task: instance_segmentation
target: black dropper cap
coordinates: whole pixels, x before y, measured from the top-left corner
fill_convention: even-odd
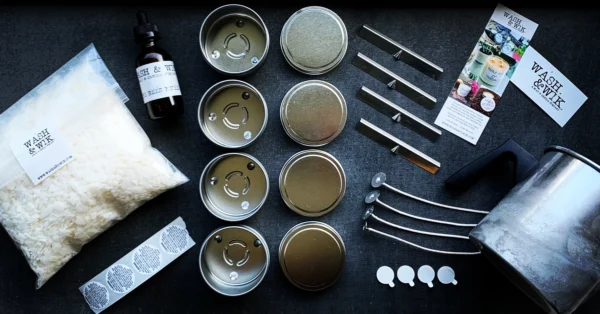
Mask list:
[[[157,25],[149,23],[148,19],[144,11],[138,11],[137,16],[138,25],[133,29],[135,38],[137,42],[143,42],[147,39],[153,39],[157,40],[160,39],[160,36]]]

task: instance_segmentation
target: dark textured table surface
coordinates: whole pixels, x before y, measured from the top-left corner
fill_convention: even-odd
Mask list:
[[[509,85],[478,144],[474,146],[445,131],[438,143],[430,143],[356,99],[354,94],[363,84],[432,123],[496,5],[491,3],[488,7],[476,9],[412,9],[392,8],[372,9],[329,6],[345,21],[349,34],[349,48],[344,61],[333,71],[318,78],[335,84],[346,97],[349,109],[347,127],[336,140],[323,148],[339,159],[347,174],[347,193],[338,208],[318,220],[332,225],[343,237],[347,250],[347,260],[343,275],[333,287],[319,293],[305,293],[290,284],[281,271],[277,257],[277,248],[285,232],[298,223],[309,220],[294,213],[285,206],[279,194],[277,179],[282,165],[293,154],[305,148],[286,137],[279,120],[279,107],[284,94],[295,84],[311,78],[296,72],[284,60],[279,45],[280,31],[287,18],[302,6],[276,7],[253,6],[267,24],[272,39],[268,59],[258,72],[244,79],[258,88],[267,99],[270,119],[265,132],[246,152],[258,158],[267,168],[272,188],[265,205],[256,215],[244,222],[262,232],[271,249],[271,264],[266,278],[256,290],[242,297],[228,298],[215,294],[204,282],[197,267],[200,244],[213,229],[228,224],[215,218],[202,205],[198,191],[199,175],[209,160],[226,151],[211,144],[200,131],[196,116],[199,100],[209,86],[226,78],[211,70],[200,54],[198,34],[202,21],[214,7],[145,8],[151,20],[159,25],[163,38],[161,44],[174,58],[186,105],[186,115],[173,124],[148,120],[133,65],[139,50],[132,37],[136,8],[130,7],[32,7],[0,8],[0,112],[7,108],[90,43],[94,43],[114,76],[131,99],[127,105],[157,148],[190,178],[190,182],[164,194],[140,208],[90,243],[37,292],[34,287],[35,276],[18,250],[5,232],[0,232],[0,313],[91,313],[77,288],[180,215],[184,218],[196,246],[109,309],[105,313],[241,312],[245,313],[370,312],[427,313],[541,313],[537,306],[515,287],[483,257],[448,257],[417,251],[405,245],[362,233],[363,198],[370,189],[369,182],[374,172],[385,171],[393,185],[420,196],[456,205],[490,210],[509,189],[510,180],[497,170],[466,193],[456,197],[445,191],[442,181],[471,160],[512,138],[538,158],[550,143],[565,146],[600,162],[600,133],[597,129],[600,111],[596,98],[600,97],[599,13],[587,10],[548,10],[528,8],[513,9],[541,25],[530,43],[590,98],[562,129],[513,85]],[[437,175],[432,175],[383,149],[355,131],[354,126],[361,117],[366,118],[440,161],[443,165]],[[384,264],[396,268],[404,264],[417,268],[425,263],[437,268],[447,264],[455,269],[459,285],[428,287],[420,283],[414,288],[398,284],[393,290],[379,284],[375,277],[376,269]],[[363,23],[369,24],[444,68],[442,80],[435,81],[405,65],[394,61],[389,55],[357,37],[356,32]],[[424,109],[352,66],[350,61],[359,51],[421,87],[439,100],[433,111]],[[438,218],[476,222],[481,217],[433,208],[388,194],[381,196],[388,202],[409,212]],[[467,242],[441,240],[393,232],[419,243],[439,248],[468,250],[474,248]],[[577,314],[598,313],[600,296],[596,296],[581,307]],[[381,216],[412,227],[433,228],[382,211]],[[467,231],[433,227],[436,231]]]

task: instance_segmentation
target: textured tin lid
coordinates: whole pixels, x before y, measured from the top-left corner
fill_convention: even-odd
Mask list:
[[[252,290],[262,281],[267,271],[270,259],[268,247],[265,240],[259,232],[247,226],[228,226],[216,230],[207,237],[201,249],[199,260],[201,272],[204,279],[211,288],[222,294],[232,296],[244,294]]]
[[[331,84],[324,81],[316,80],[310,80],[298,84],[291,88],[284,97],[280,109],[280,116],[284,130],[292,139],[300,144],[311,147],[317,147],[322,146],[330,142],[338,136],[344,128],[347,117],[347,107],[345,99],[339,90]]]
[[[200,183],[200,192],[201,198],[204,204],[209,211],[218,218],[228,221],[239,221],[248,218],[257,212],[264,203],[268,194],[269,188],[269,183],[266,171],[261,163],[256,159],[248,154],[240,153],[227,153],[214,158],[205,168],[201,176]]]
[[[248,73],[260,64],[266,57],[269,45],[269,35],[265,24],[258,14],[250,8],[242,5],[230,4],[218,8],[209,14],[201,26],[200,35],[200,46],[203,54],[208,63],[220,73],[232,75],[243,75]]]
[[[335,208],[343,198],[346,187],[346,182],[344,170],[338,160],[332,155],[320,150],[306,150],[293,155],[285,164],[280,174],[279,183],[281,195],[286,205],[298,214],[309,217],[316,217],[321,216],[329,212]]]
[[[290,282],[299,288],[310,291],[315,291],[322,290],[332,285],[341,275],[345,261],[345,247],[340,235],[330,226],[324,223],[313,221],[309,221],[297,225],[290,230],[284,237],[280,245],[279,252],[279,256],[280,264],[284,273]]]
[[[284,57],[291,66],[300,72],[311,75],[317,75],[325,73],[331,70],[341,62],[346,52],[348,44],[348,37],[346,28],[340,17],[331,10],[317,6],[311,6],[299,10],[290,17],[284,26],[282,30],[280,43]]]
[[[198,118],[201,129],[208,139],[219,146],[227,148],[241,148],[246,147],[253,143],[262,133],[266,127],[268,116],[268,111],[265,100],[258,90],[251,85],[245,82],[237,80],[226,80],[216,84],[209,88],[202,98],[199,105],[198,112]]]

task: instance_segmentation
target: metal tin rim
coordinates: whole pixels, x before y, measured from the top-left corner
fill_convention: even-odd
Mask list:
[[[248,147],[257,140],[266,128],[268,120],[268,109],[266,101],[260,92],[255,87],[248,83],[237,79],[229,79],[218,82],[209,88],[204,94],[198,106],[197,115],[199,126],[206,137],[212,142],[220,147],[232,149],[238,149]],[[202,111],[207,102],[216,94],[220,91],[231,86],[241,86],[249,89],[258,95],[263,105],[265,116],[263,123],[258,133],[254,137],[253,139],[242,145],[229,145],[218,140],[206,127]]]
[[[262,235],[255,229],[245,225],[239,225],[235,226],[227,226],[218,228],[208,235],[202,245],[199,256],[199,266],[203,279],[211,289],[220,294],[226,296],[238,296],[246,294],[255,289],[263,280],[268,270],[270,263],[270,252],[266,241]],[[246,230],[256,236],[262,243],[266,252],[266,261],[263,270],[260,275],[251,282],[252,286],[245,291],[242,291],[238,293],[228,293],[219,289],[210,282],[207,276],[213,276],[216,281],[221,281],[210,272],[206,268],[203,262],[203,256],[205,252],[208,241],[212,239],[214,235],[226,229],[230,229],[233,228],[238,228]]]
[[[295,154],[287,160],[282,169],[280,173],[279,180],[279,186],[280,194],[286,205],[292,210],[298,214],[302,216],[309,217],[319,217],[324,215],[330,212],[337,207],[343,198],[345,194],[346,188],[346,178],[344,170],[340,162],[332,155],[324,151],[315,149],[310,149],[308,150],[301,151]],[[292,204],[289,201],[285,196],[282,188],[283,184],[283,179],[284,173],[288,171],[291,163],[300,156],[304,155],[307,154],[317,154],[326,157],[329,161],[333,162],[336,167],[340,172],[342,179],[342,187],[341,192],[339,196],[335,202],[326,210],[321,212],[314,213],[310,213],[302,211],[297,208]]]
[[[201,175],[199,185],[199,190],[202,202],[209,212],[216,217],[225,221],[234,222],[241,221],[249,218],[258,212],[264,204],[267,198],[270,188],[269,178],[265,167],[257,159],[250,155],[245,153],[234,152],[222,154],[212,159],[205,167]],[[204,184],[205,179],[209,169],[211,169],[216,163],[230,156],[242,156],[248,158],[253,161],[264,174],[266,181],[266,188],[260,204],[253,210],[244,215],[236,216],[229,215],[225,212],[215,207],[208,199],[206,195],[206,190]]]
[[[584,156],[570,149],[561,146],[553,145],[548,147],[544,150],[544,154],[545,153],[549,151],[557,151],[571,156],[585,163],[592,168],[597,171],[600,172],[600,165],[597,164],[591,160]]]
[[[278,254],[279,261],[283,272],[287,279],[295,286],[301,289],[309,291],[318,291],[323,290],[329,287],[335,283],[341,276],[343,268],[345,263],[346,255],[346,250],[345,245],[341,236],[333,227],[325,223],[317,221],[307,221],[298,224],[293,227],[285,234],[280,243]],[[336,278],[328,284],[324,286],[317,289],[308,289],[305,287],[299,285],[291,278],[286,270],[282,252],[283,252],[284,244],[286,244],[288,239],[294,232],[303,227],[309,225],[321,227],[331,232],[335,235],[336,240],[341,244],[342,252],[342,267],[338,273]]]
[[[319,75],[327,73],[337,67],[342,61],[347,51],[348,43],[348,36],[346,27],[342,19],[333,11],[324,7],[318,6],[308,6],[297,11],[290,16],[282,28],[280,39],[280,46],[284,57],[288,64],[301,73],[309,75]],[[308,69],[298,64],[288,56],[288,50],[284,43],[284,38],[292,18],[307,10],[316,10],[325,11],[330,14],[340,23],[344,37],[344,46],[337,59],[332,63],[318,70]]]
[[[328,82],[321,80],[308,80],[299,83],[293,86],[285,95],[281,103],[280,108],[280,120],[282,124],[284,130],[289,137],[296,142],[304,146],[311,147],[320,147],[325,145],[331,142],[340,135],[344,128],[347,120],[347,104],[345,99],[342,93],[332,84]],[[294,91],[305,85],[311,83],[317,83],[325,85],[330,88],[339,96],[342,101],[343,109],[344,107],[342,122],[340,128],[332,135],[324,140],[316,142],[312,142],[304,141],[291,132],[286,125],[284,115],[284,110],[291,94]]]
[[[202,23],[199,34],[199,43],[203,57],[210,67],[222,74],[236,76],[244,76],[258,69],[264,62],[268,53],[270,45],[270,39],[269,32],[265,23],[260,16],[260,15],[250,8],[246,6],[238,4],[226,4],[215,9],[210,13],[209,13]],[[215,15],[228,8],[238,8],[248,11],[255,16],[248,16],[253,19],[254,19],[261,28],[263,28],[265,37],[265,50],[261,57],[259,62],[249,69],[244,71],[237,72],[227,71],[217,68],[211,61],[205,48],[205,44],[202,35],[205,28],[209,29],[212,25],[207,25],[208,21]]]

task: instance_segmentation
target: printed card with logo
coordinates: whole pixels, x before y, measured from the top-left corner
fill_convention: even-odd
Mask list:
[[[59,128],[52,123],[48,123],[24,132],[11,140],[10,146],[16,158],[26,173],[32,181],[35,186],[45,179],[73,160],[74,156],[72,149],[65,136],[61,133]]]
[[[520,62],[520,65],[511,78],[512,83],[520,89],[562,127],[563,127],[588,98],[569,80],[532,47],[529,47]]]

